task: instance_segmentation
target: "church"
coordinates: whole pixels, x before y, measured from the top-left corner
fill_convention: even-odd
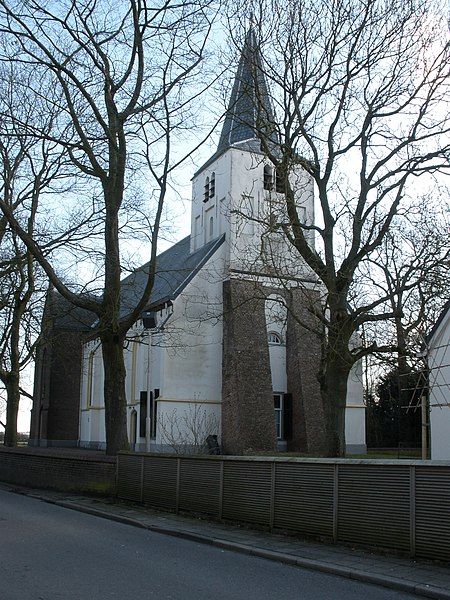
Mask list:
[[[125,349],[127,397],[127,419],[130,444],[135,451],[189,452],[203,449],[206,439],[217,439],[222,452],[232,454],[284,451],[319,453],[324,437],[324,418],[317,375],[320,355],[320,329],[312,309],[321,302],[321,285],[286,240],[279,225],[286,219],[282,183],[264,153],[257,135],[258,103],[263,103],[264,114],[274,116],[263,71],[255,68],[260,58],[254,33],[250,30],[245,41],[216,152],[192,177],[191,234],[158,256],[155,282],[148,308],[129,333]],[[89,332],[95,318],[83,310],[71,308],[54,290],[49,292],[43,320],[48,333],[37,354],[30,438],[30,446],[77,446],[98,449],[105,448],[102,357],[99,341],[90,339]],[[349,452],[365,452],[365,412],[360,365],[355,365],[349,378],[346,411],[346,444]],[[314,224],[314,185],[310,176],[299,163],[290,176],[299,212],[305,224]],[[149,265],[144,265],[122,280],[121,309],[124,313],[133,307],[146,281]],[[310,230],[308,242],[314,248],[314,234]]]

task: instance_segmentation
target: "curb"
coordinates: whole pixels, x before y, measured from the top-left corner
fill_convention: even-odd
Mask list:
[[[74,502],[55,499],[31,492],[17,489],[10,489],[11,492],[30,497],[68,509],[157,533],[205,544],[226,550],[279,562],[284,564],[335,575],[361,582],[372,584],[437,600],[450,600],[450,592],[445,589],[409,581],[404,579],[381,575],[358,569],[353,569],[322,561],[298,557],[294,555],[256,547],[196,533],[186,530],[155,525],[148,525],[136,519],[85,506]]]

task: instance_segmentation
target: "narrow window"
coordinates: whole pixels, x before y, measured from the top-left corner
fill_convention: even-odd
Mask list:
[[[155,438],[157,429],[157,403],[156,401],[160,393],[160,389],[155,389],[154,392],[150,392],[151,410],[151,438]]]
[[[156,427],[154,427],[154,420],[155,410],[154,395],[153,391],[150,391],[149,398],[148,409],[150,417],[150,437],[153,438],[155,437]]]
[[[147,409],[147,391],[140,391],[140,407],[139,430],[139,437],[146,437],[146,431]]]
[[[264,168],[263,181],[264,189],[267,190],[272,190],[273,186],[273,180],[272,169],[269,165],[265,165]]]
[[[214,222],[214,215],[215,207],[211,206],[205,211],[204,216],[204,243],[209,242],[213,238]]]
[[[280,168],[276,168],[276,192],[279,193],[285,193],[285,182],[284,175]]]
[[[130,416],[130,444],[132,449],[135,450],[135,447],[137,439],[136,434],[137,436],[137,414],[136,410],[133,409]]]
[[[277,439],[283,439],[283,394],[274,394],[273,398],[274,398],[275,425],[276,429],[276,435]]]
[[[91,407],[93,404],[93,395],[94,373],[94,365],[95,351],[91,351],[89,354],[88,361],[87,387],[87,407]]]
[[[204,189],[204,197],[203,202],[207,202],[209,198],[210,182],[209,177],[207,177],[205,182]]]
[[[194,250],[196,250],[200,247],[201,243],[201,218],[202,217],[198,216],[195,218],[194,229]]]
[[[215,175],[214,171],[211,175],[211,177],[209,187],[209,198],[213,198],[215,195]]]

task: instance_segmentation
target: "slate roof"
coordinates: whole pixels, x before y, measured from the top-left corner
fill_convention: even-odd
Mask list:
[[[269,127],[274,124],[274,115],[271,104],[266,79],[264,74],[262,58],[255,32],[252,27],[247,34],[244,44],[228,107],[217,150],[221,152],[237,144],[257,138],[256,131],[265,124]]]
[[[217,149],[211,158],[195,173],[194,177],[214,161],[229,148],[238,148],[262,154],[260,141],[256,132],[266,127],[265,134],[276,144],[280,143],[275,128],[275,120],[264,70],[262,58],[255,32],[252,28],[247,33],[228,105]]]
[[[89,331],[92,325],[97,319],[97,314],[75,306],[62,296],[55,290],[52,287],[49,291],[49,306],[50,314],[53,319],[53,327],[57,329],[72,331]]]
[[[148,307],[156,306],[168,300],[173,300],[183,289],[223,242],[225,238],[222,236],[206,244],[191,254],[190,249],[190,235],[157,256],[156,274],[154,285]],[[148,275],[149,262],[134,271],[121,282],[121,317],[131,311],[136,305],[145,287]]]
[[[158,255],[154,285],[148,307],[156,306],[173,299],[182,291],[209,258],[225,240],[224,235],[202,246],[198,251],[190,253],[190,236],[186,237],[165,251]],[[78,331],[88,331],[98,320],[97,315],[88,311],[74,306],[57,292],[51,288],[50,309],[54,327],[58,329]],[[120,316],[125,316],[135,307],[145,287],[148,275],[149,262],[122,279],[121,286],[121,309]]]

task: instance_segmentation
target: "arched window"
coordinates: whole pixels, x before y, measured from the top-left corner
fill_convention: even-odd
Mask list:
[[[203,202],[207,202],[209,198],[210,181],[208,176],[205,181],[204,190],[204,197]]]
[[[272,169],[269,165],[265,165],[264,168],[263,181],[264,189],[267,190],[272,190],[273,186],[273,173]]]
[[[93,350],[89,353],[88,360],[87,385],[87,409],[93,405],[94,385],[94,368],[95,350]]]
[[[209,240],[213,239],[214,233],[214,219],[212,215],[209,220]]]
[[[269,332],[268,335],[268,340],[269,344],[276,345],[280,345],[282,344],[282,340],[280,336],[280,335],[274,332]]]
[[[213,198],[215,195],[215,175],[214,171],[211,175],[210,181],[209,194],[209,198]]]
[[[130,417],[130,435],[129,437],[132,450],[134,450],[137,439],[137,412],[134,408],[131,412]]]

